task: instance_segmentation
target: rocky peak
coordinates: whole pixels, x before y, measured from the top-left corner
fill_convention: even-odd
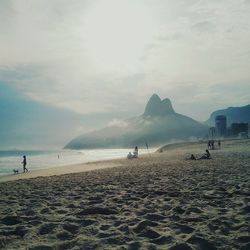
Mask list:
[[[145,111],[143,115],[144,117],[149,116],[165,116],[170,114],[174,114],[175,112],[172,106],[171,101],[167,98],[163,100],[161,100],[159,96],[157,94],[153,94],[149,100],[146,106]]]

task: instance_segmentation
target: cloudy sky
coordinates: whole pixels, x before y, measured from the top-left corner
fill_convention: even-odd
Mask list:
[[[135,115],[143,112],[146,100],[154,93],[158,93],[161,98],[170,97],[176,111],[199,120],[206,120],[212,111],[230,106],[242,106],[250,103],[250,0],[96,0],[0,0],[0,80],[18,91],[27,98],[51,106],[61,107],[84,115],[106,113],[111,117],[119,113]]]

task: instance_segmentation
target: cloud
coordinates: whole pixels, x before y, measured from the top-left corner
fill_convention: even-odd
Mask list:
[[[22,92],[27,98],[51,105],[68,109],[81,114],[104,113],[121,113],[134,115],[143,112],[145,103],[152,93],[158,92],[162,97],[170,97],[176,105],[179,112],[183,112],[197,118],[203,119],[208,116],[210,111],[224,105],[238,105],[237,99],[240,95],[244,96],[244,102],[249,102],[249,96],[244,93],[249,90],[245,83],[249,82],[250,21],[249,12],[247,5],[249,1],[239,1],[227,0],[217,1],[183,0],[173,1],[169,0],[151,1],[134,1],[112,0],[103,1],[59,0],[27,0],[25,4],[20,0],[2,0],[0,4],[0,79]],[[115,22],[121,24],[108,27],[103,24],[102,31],[97,28],[107,16],[117,18],[109,21],[111,25]],[[237,96],[235,89],[231,88],[227,91],[227,99],[215,98],[215,96],[223,96],[225,86],[231,85],[236,82],[238,87]],[[105,2],[105,12],[100,12],[98,8]],[[113,37],[112,32],[121,35]],[[125,15],[133,10],[131,16]],[[103,15],[99,19],[97,13]],[[90,47],[94,44],[98,49]],[[122,15],[121,10],[119,6],[123,6]],[[222,86],[214,89],[215,85]],[[212,99],[213,105],[208,101]]]
[[[109,128],[110,127],[115,127],[122,128],[126,128],[128,125],[124,120],[114,119],[112,120],[108,123]]]
[[[202,22],[198,22],[194,24],[191,26],[191,30],[192,30],[196,32],[211,32],[215,31],[215,25],[212,23],[208,21],[200,21]]]

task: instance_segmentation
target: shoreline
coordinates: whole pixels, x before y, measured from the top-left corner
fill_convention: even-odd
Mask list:
[[[116,167],[121,165],[126,164],[127,159],[125,155],[125,157],[111,159],[94,161],[84,162],[75,164],[71,164],[60,166],[55,166],[38,169],[33,170],[26,173],[11,174],[5,175],[0,176],[0,183],[5,182],[26,179],[41,177],[47,177],[55,175],[61,175],[75,173],[86,172],[100,169]],[[181,148],[187,144],[192,145],[202,144],[204,142],[178,142],[176,143],[165,144],[164,146],[152,147],[157,149],[152,152],[140,154],[140,159],[146,157],[151,156],[160,152],[163,148],[164,150],[170,148],[171,150],[177,148]]]
[[[27,173],[24,174],[21,170],[18,174],[16,174],[12,173],[12,169],[10,174],[8,174],[0,175],[0,183],[3,182],[22,179],[35,178],[40,176],[44,176],[44,177],[48,176],[64,174],[68,174],[72,173],[89,171],[97,169],[101,169],[104,168],[118,166],[116,165],[121,163],[119,162],[127,159],[126,154],[125,152],[123,156],[117,156],[113,158],[109,157],[109,158],[104,157],[103,159],[95,159],[81,162],[77,163],[69,163],[64,165],[52,166],[47,166],[43,168],[32,169]],[[139,157],[143,157],[149,153],[146,149],[142,149]],[[154,147],[150,150],[150,154],[154,154],[157,150],[159,148]],[[124,150],[126,149],[121,149]]]
[[[118,162],[124,158],[120,158],[122,159],[105,160],[89,162],[87,162],[76,164],[61,166],[47,168],[34,170],[24,173],[15,174],[7,175],[0,176],[0,183],[25,179],[28,179],[40,177],[45,177],[56,176],[60,175],[77,173],[84,172],[101,169],[119,166],[121,164]]]
[[[71,174],[76,173],[87,172],[100,169],[118,167],[123,165],[127,163],[127,157],[121,157],[121,158],[93,161],[86,162],[61,166],[55,166],[29,171],[28,173],[24,173],[4,175],[0,176],[0,183],[5,182],[26,179],[41,177],[47,177],[57,175]],[[206,141],[201,141],[189,142],[185,141],[183,142],[177,142],[164,145],[160,147],[156,150],[154,152],[141,154],[139,159],[143,159],[149,157],[155,156],[155,155],[166,151],[170,151],[180,150],[184,151],[190,149],[198,147],[205,150],[207,143]],[[238,142],[246,141],[250,141],[250,139],[227,139],[222,141],[222,143],[230,143],[240,141]]]

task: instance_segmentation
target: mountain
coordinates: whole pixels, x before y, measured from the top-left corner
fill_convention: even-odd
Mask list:
[[[204,123],[210,126],[214,126],[215,122],[215,117],[218,115],[225,115],[227,118],[227,126],[229,126],[233,123],[242,123],[240,122],[246,123],[250,123],[250,104],[245,106],[239,107],[228,107],[230,108],[214,111],[210,116],[210,118]]]
[[[175,112],[172,106],[171,101],[167,98],[163,100],[161,100],[159,96],[155,94],[153,94],[151,98],[149,100],[146,106],[145,111],[143,115],[145,117],[149,116],[153,117],[160,116],[166,116],[172,114],[176,113]]]
[[[152,145],[159,145],[171,140],[185,140],[194,137],[204,137],[207,131],[207,126],[204,125],[186,116],[176,113],[173,108],[170,100],[168,99],[161,100],[158,95],[154,94],[149,100],[143,114],[137,117],[132,118],[90,133],[85,134],[75,138],[66,145],[65,148],[73,149],[94,148],[132,147],[136,145],[145,145],[145,141]]]

